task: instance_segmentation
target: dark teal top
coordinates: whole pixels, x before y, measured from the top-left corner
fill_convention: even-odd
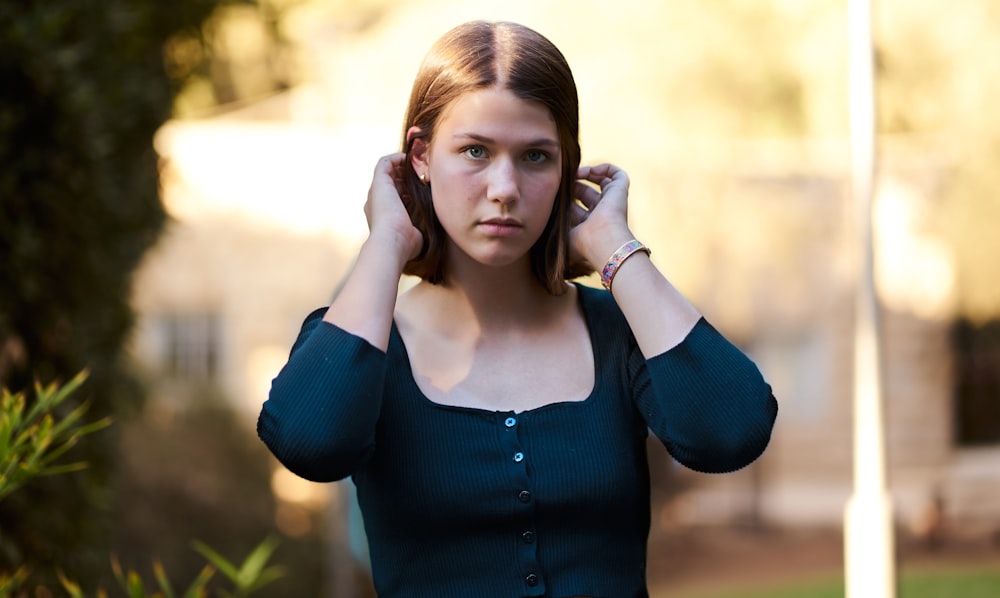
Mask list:
[[[260,437],[287,468],[306,479],[323,482],[353,476],[364,519],[376,591],[381,598],[635,597],[646,596],[646,545],[650,522],[649,487],[645,437],[651,429],[677,461],[699,472],[727,472],[749,465],[767,446],[778,406],[756,366],[702,318],[680,346],[645,360],[621,312],[609,292],[578,285],[580,300],[594,349],[595,385],[587,400],[555,403],[520,413],[447,406],[429,401],[417,387],[402,339],[393,326],[386,354],[355,336],[322,320],[323,309],[308,316],[286,366],[277,376],[257,422]]]

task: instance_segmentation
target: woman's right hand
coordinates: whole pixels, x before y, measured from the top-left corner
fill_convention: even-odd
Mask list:
[[[402,264],[417,257],[423,246],[423,235],[412,223],[405,205],[406,201],[411,201],[405,189],[404,175],[405,161],[405,153],[395,153],[382,157],[377,163],[365,206],[365,212],[370,231],[369,242],[375,242],[389,250],[396,252]]]
[[[423,243],[422,235],[412,223],[404,202],[408,201],[404,188],[404,153],[385,155],[376,166],[365,207],[370,233],[360,249],[354,264],[324,316],[324,320],[350,333],[360,337],[383,352],[387,350],[400,278],[407,262],[418,255]]]

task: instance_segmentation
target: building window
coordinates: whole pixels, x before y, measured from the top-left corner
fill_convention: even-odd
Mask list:
[[[163,344],[163,366],[165,374],[174,379],[197,381],[214,381],[219,374],[221,341],[220,319],[217,313],[176,313],[160,316],[160,331]]]
[[[958,320],[954,326],[952,335],[955,364],[955,437],[957,445],[967,447],[1000,444],[1000,320],[992,320],[982,325],[975,325],[966,320]]]

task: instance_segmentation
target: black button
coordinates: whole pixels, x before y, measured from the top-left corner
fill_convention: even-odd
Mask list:
[[[535,539],[535,534],[531,531],[525,531],[522,535],[522,539],[524,543],[529,544],[533,543]]]
[[[534,587],[539,584],[539,579],[537,575],[532,573],[525,576],[525,581],[528,586]]]
[[[528,503],[531,499],[531,493],[523,489],[518,495],[518,499],[523,503]]]

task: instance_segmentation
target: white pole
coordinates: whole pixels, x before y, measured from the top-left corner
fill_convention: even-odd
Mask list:
[[[872,239],[872,203],[875,167],[875,102],[871,7],[870,0],[849,0],[849,63],[850,115],[854,203],[856,208],[856,223],[861,264],[856,297],[854,371],[854,443],[853,447],[854,491],[846,506],[844,531],[845,549],[845,598],[895,598],[896,590],[892,502],[887,488],[884,428],[880,372],[880,359],[876,294],[875,290]]]

